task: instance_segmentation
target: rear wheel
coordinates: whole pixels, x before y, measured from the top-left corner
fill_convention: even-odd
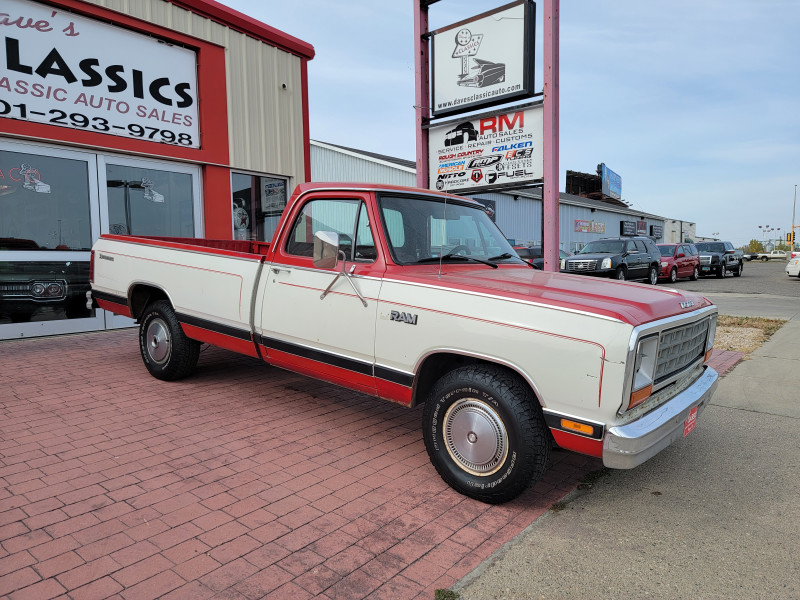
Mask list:
[[[676,268],[673,267],[669,275],[669,279],[671,283],[675,283],[677,279],[677,272]]]
[[[166,300],[159,300],[147,306],[141,318],[139,333],[140,350],[144,364],[150,373],[156,378],[169,381],[183,378],[193,373],[199,357],[200,343],[187,337],[184,333],[172,307]]]
[[[551,442],[540,408],[530,387],[516,374],[496,365],[479,364],[461,367],[444,375],[434,386],[425,404],[423,414],[423,437],[431,462],[446,483],[462,494],[487,503],[502,503],[517,497],[533,482],[538,481],[546,470]]]

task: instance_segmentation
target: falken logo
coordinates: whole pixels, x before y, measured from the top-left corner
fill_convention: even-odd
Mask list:
[[[690,300],[686,301],[684,301],[680,303],[681,308],[685,309],[694,306],[694,301]]]
[[[418,315],[409,313],[392,310],[390,313],[390,320],[404,323],[413,325],[417,325]]]

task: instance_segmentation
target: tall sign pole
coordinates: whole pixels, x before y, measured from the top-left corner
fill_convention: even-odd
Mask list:
[[[543,226],[543,243],[544,271],[559,272],[559,0],[543,0],[544,8],[544,47],[543,51],[544,81],[543,115],[544,123],[543,149],[544,153]]]
[[[430,120],[429,95],[429,46],[427,42],[428,26],[428,6],[431,2],[427,0],[412,0],[414,9],[414,39],[415,61],[415,119],[416,141],[416,185],[420,188],[428,188],[429,184],[428,173],[429,168],[428,151],[428,131],[425,127]]]

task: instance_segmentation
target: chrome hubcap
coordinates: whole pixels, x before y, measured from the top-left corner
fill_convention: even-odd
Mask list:
[[[145,337],[147,344],[147,350],[150,357],[153,361],[159,364],[163,364],[169,358],[171,342],[166,324],[160,319],[154,319],[148,326]]]
[[[473,398],[458,400],[445,414],[443,422],[443,432],[448,453],[460,468],[474,475],[485,476],[496,472],[504,463],[508,450],[508,438],[506,430],[499,416],[489,404]]]

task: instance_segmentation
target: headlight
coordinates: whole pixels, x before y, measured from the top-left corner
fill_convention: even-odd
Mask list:
[[[560,268],[561,270],[565,270],[566,268],[566,261],[565,259],[561,259],[560,264]]]
[[[667,268],[668,264],[667,262],[661,262],[660,264],[662,269],[665,268]]]
[[[628,407],[630,409],[643,403],[651,394],[652,390],[657,359],[657,355],[659,338],[657,334],[639,340],[636,349],[634,368],[633,381],[630,400]]]
[[[601,267],[603,269],[610,269],[611,267],[611,259],[609,258],[605,258],[602,260]]]
[[[707,340],[706,345],[706,354],[713,348],[714,343],[717,324],[717,315],[713,315],[709,320],[709,324]]]

